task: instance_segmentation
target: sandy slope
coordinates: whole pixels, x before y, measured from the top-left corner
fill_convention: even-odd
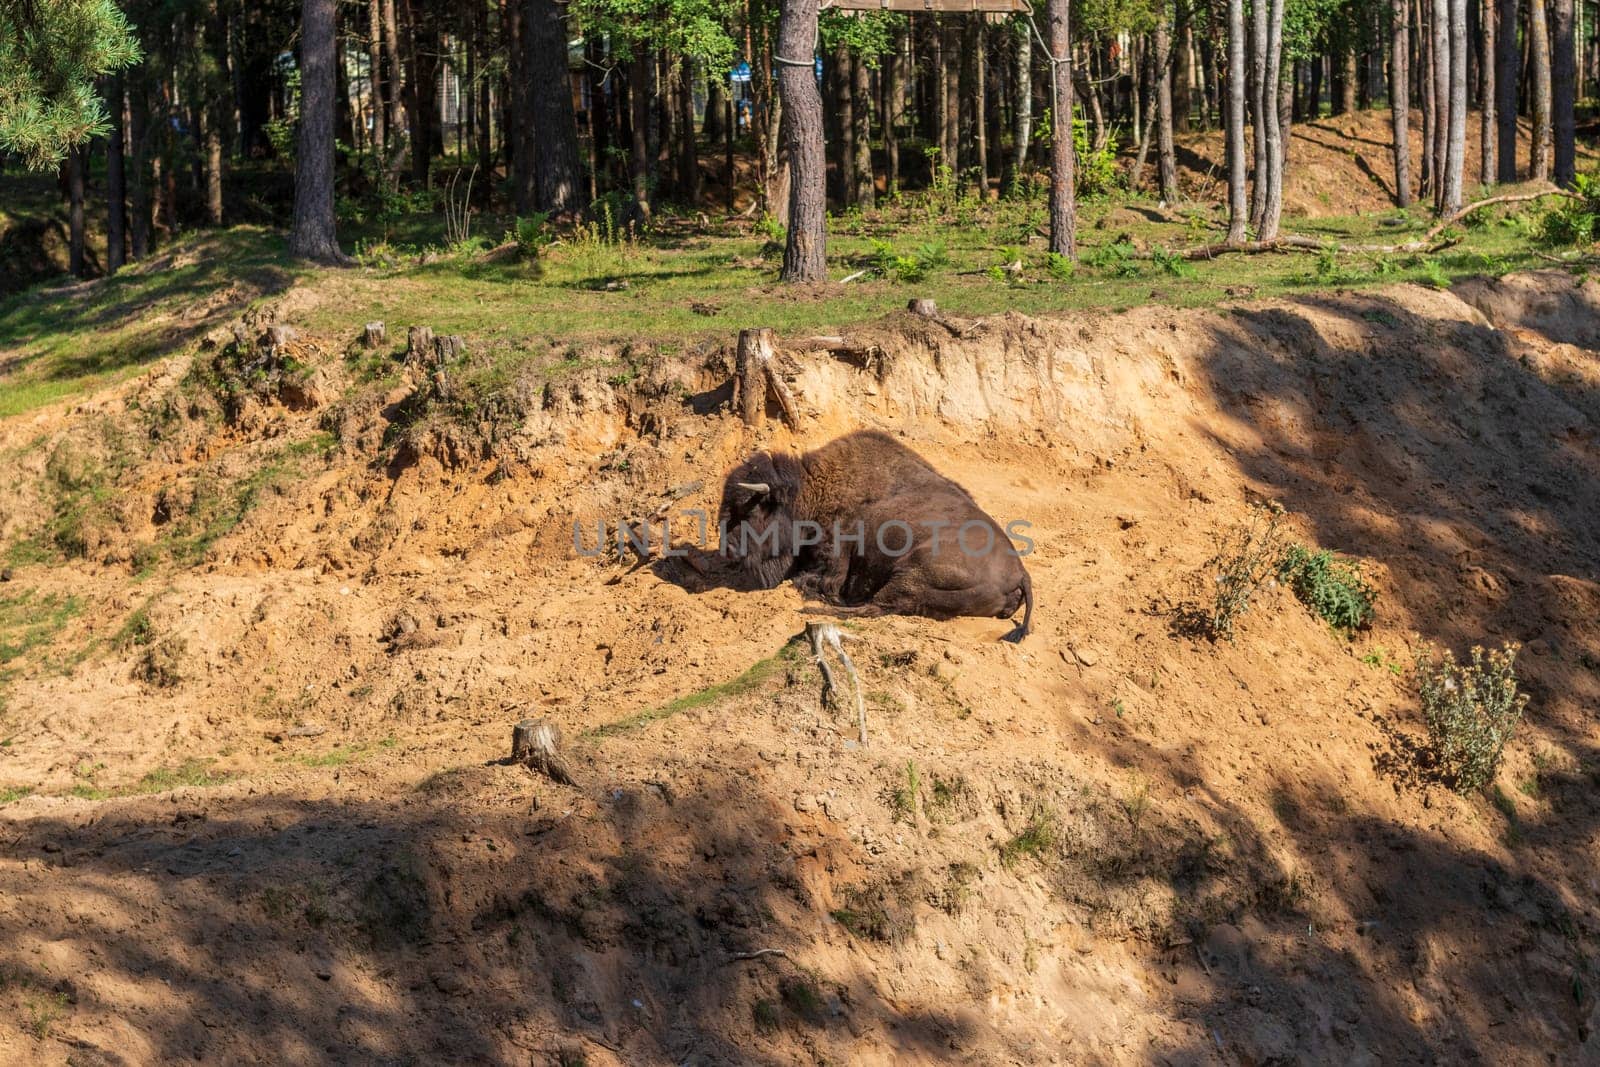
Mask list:
[[[340,407],[258,411],[248,431],[191,427],[124,477],[124,523],[85,565],[20,568],[8,585],[87,598],[57,648],[105,638],[147,599],[156,634],[177,639],[181,685],[160,690],[132,677],[133,654],[101,646],[67,672],[30,658],[11,685],[0,781],[39,790],[0,811],[0,1060],[40,1062],[433,1062],[742,1063],[942,1061],[989,1063],[1546,1062],[1594,1058],[1595,707],[1600,706],[1599,286],[1550,273],[1438,292],[1411,287],[1189,313],[1157,308],[1039,322],[1005,316],[960,337],[908,318],[856,334],[880,351],[865,367],[813,353],[784,357],[805,418],[796,437],[774,423],[754,435],[725,412],[727,352],[658,360],[634,383],[584,371],[543,389],[480,463],[483,431],[433,424],[399,463],[379,443],[400,391]],[[851,647],[869,693],[870,743],[856,744],[852,712],[820,707],[815,668],[784,645],[801,627],[797,594],[714,588],[685,565],[576,558],[570,524],[714,504],[721,471],[758,443],[813,445],[856,425],[889,428],[966,486],[996,517],[1033,523],[1039,631],[1021,647],[998,642],[1000,621],[866,620]],[[1348,644],[1274,588],[1227,645],[1179,635],[1172,611],[1204,587],[1213,538],[1266,497],[1283,502],[1298,537],[1368,559],[1383,592],[1378,626]],[[1500,780],[1517,817],[1443,790],[1414,769],[1420,720],[1403,680],[1362,656],[1406,663],[1419,637],[1456,646],[1519,639],[1534,705]],[[326,420],[345,443],[307,478],[261,504],[194,569],[131,582],[127,546],[155,535],[156,503],[204,470],[239,473]],[[82,433],[85,420],[131,418],[176,381],[173,366],[88,407],[0,427],[0,449]],[[109,787],[189,757],[240,776],[226,785],[94,801],[61,795],[95,762],[94,783]],[[576,788],[501,763],[514,720],[538,712],[565,730]],[[746,692],[608,735],[587,732],[728,679],[775,655]],[[1049,811],[1052,845],[1007,866],[1000,848]],[[20,478],[0,520],[13,534],[38,518]],[[270,740],[297,723],[327,727],[320,737]],[[911,763],[917,800],[898,804]]]

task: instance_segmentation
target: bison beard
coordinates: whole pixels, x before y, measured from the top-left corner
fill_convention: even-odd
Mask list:
[[[935,471],[926,461],[884,433],[865,431],[847,435],[809,453],[759,452],[735,468],[725,479],[720,511],[723,553],[736,559],[758,587],[773,588],[789,577],[803,593],[834,605],[827,613],[846,616],[921,615],[943,620],[961,616],[1010,618],[1023,607],[1023,620],[1010,637],[1018,641],[1031,631],[1032,583],[1006,534],[959,485]],[[959,535],[968,525],[986,530],[988,551],[964,551]]]

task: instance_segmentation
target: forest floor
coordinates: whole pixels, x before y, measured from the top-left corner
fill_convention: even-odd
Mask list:
[[[1466,229],[1456,247],[1425,257],[1251,256],[1178,266],[1099,250],[1199,244],[1212,230],[1146,203],[1089,206],[1086,263],[1063,279],[1022,232],[1029,205],[949,207],[906,234],[917,204],[839,222],[834,277],[862,268],[876,235],[904,254],[942,240],[949,260],[795,297],[773,286],[762,234],[567,240],[538,255],[394,252],[392,264],[313,272],[283,265],[276,234],[246,228],[200,237],[112,280],[29,292],[0,306],[0,885],[0,1061],[79,1064],[169,1062],[905,1063],[1580,1062],[1596,1058],[1600,800],[1600,284],[1565,270],[1529,271],[1534,212],[1514,209]],[[670,511],[684,540],[733,461],[757,446],[809,447],[861,426],[891,431],[965,486],[996,519],[1031,522],[1036,634],[1014,646],[1000,620],[866,619],[848,629],[868,712],[864,746],[851,708],[824,707],[793,588],[742,593],[673,560],[579,555],[572,531]],[[1371,628],[1341,636],[1278,585],[1264,591],[1230,643],[1193,636],[1183,612],[1208,596],[1217,539],[1278,500],[1292,538],[1360,560],[1380,594]],[[1408,669],[1416,649],[1522,641],[1519,676],[1534,702],[1490,790],[1460,797],[1436,779]],[[800,425],[747,428],[729,409],[733,335],[775,324]],[[546,715],[564,731],[571,786],[504,761],[515,721]],[[465,336],[442,390],[399,360],[408,324]],[[1292,223],[1306,232],[1377,233],[1388,214]],[[249,342],[274,321],[299,335],[273,358]],[[931,294],[951,328],[895,310]],[[837,355],[796,345],[812,332],[844,335]],[[391,340],[373,353],[353,341],[376,318]],[[1016,244],[1025,269],[991,274]]]

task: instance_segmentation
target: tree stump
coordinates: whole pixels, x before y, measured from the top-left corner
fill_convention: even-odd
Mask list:
[[[792,396],[776,371],[774,364],[775,347],[774,332],[769,328],[741,330],[739,335],[736,360],[737,392],[742,420],[748,426],[759,426],[765,416],[768,391],[776,399],[782,419],[792,428],[797,427],[798,417]]]
[[[262,346],[270,355],[296,339],[298,333],[293,327],[281,324],[274,324],[267,328],[262,339]]]
[[[526,765],[561,784],[574,785],[574,780],[564,758],[560,755],[561,733],[559,727],[546,718],[523,720],[514,725],[512,741],[511,761]]]
[[[367,349],[376,349],[382,346],[386,340],[386,334],[385,323],[381,322],[368,322],[364,328],[362,340]]]
[[[443,364],[452,361],[465,353],[466,349],[464,338],[459,335],[446,335],[434,339],[434,357],[437,363]]]
[[[941,317],[935,301],[927,298],[913,298],[908,302],[907,310],[912,314],[938,321]]]
[[[405,357],[407,363],[420,363],[431,357],[434,351],[434,334],[432,328],[425,326],[413,326],[408,329],[407,336],[407,347]]]
[[[738,339],[736,363],[740,412],[744,423],[750,426],[759,425],[764,418],[765,408],[767,371],[775,350],[774,333],[770,328],[741,330]]]

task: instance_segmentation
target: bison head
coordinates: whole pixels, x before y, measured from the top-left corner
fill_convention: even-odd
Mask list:
[[[759,452],[734,468],[726,477],[719,512],[722,555],[739,563],[744,572],[761,588],[774,588],[793,572],[801,549],[795,543],[795,503],[804,473],[798,458],[788,454]]]

